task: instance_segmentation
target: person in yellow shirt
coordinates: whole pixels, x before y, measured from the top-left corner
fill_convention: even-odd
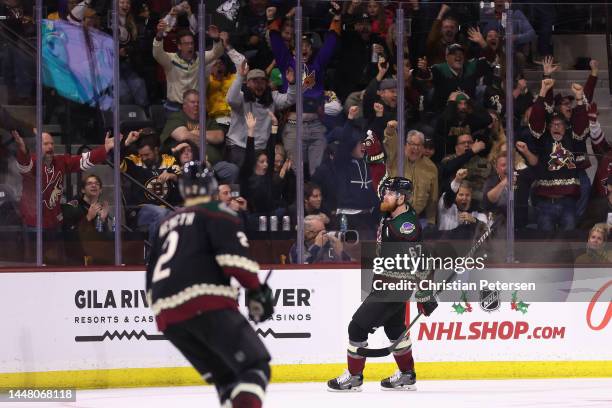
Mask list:
[[[235,72],[230,71],[233,65],[227,56],[223,55],[213,63],[210,74],[206,93],[207,101],[206,105],[207,109],[207,130],[222,130],[225,136],[229,128],[231,112],[231,108],[227,102],[227,93],[236,76]]]

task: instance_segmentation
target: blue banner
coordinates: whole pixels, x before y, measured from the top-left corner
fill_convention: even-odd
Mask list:
[[[85,28],[67,21],[43,19],[42,36],[43,79],[44,85],[55,89],[62,96],[73,101],[106,110],[112,108],[112,95],[113,63],[114,51],[112,37],[98,30]]]

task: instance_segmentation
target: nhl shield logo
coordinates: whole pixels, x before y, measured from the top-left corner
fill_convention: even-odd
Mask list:
[[[495,290],[481,290],[480,293],[480,305],[483,310],[487,312],[492,312],[500,308],[499,291]]]

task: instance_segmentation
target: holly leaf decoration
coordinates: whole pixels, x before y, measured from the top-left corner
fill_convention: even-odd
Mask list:
[[[517,305],[517,310],[523,313],[524,314],[526,314],[528,311],[529,304],[525,303],[522,301],[520,301]]]
[[[467,310],[460,304],[455,304],[455,302],[452,306],[454,310],[457,314],[462,314]]]

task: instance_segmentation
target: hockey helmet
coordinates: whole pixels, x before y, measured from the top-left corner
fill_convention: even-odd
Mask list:
[[[183,198],[197,197],[202,196],[210,196],[216,193],[218,188],[218,184],[213,170],[203,165],[198,161],[190,161],[185,164],[183,168],[183,172],[179,179],[179,190]]]
[[[402,194],[406,195],[407,199],[410,196],[413,190],[413,186],[412,182],[408,179],[404,177],[391,177],[386,179],[380,184],[379,191],[379,195],[382,201],[387,191],[393,191]]]

